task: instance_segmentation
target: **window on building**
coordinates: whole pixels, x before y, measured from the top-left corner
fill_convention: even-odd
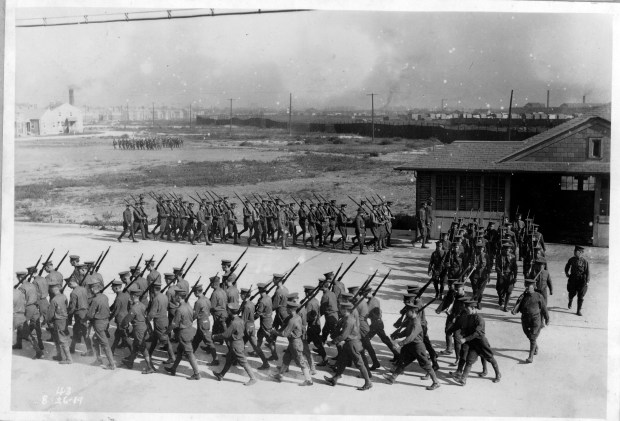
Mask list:
[[[594,176],[588,176],[590,177],[586,177],[582,178],[582,186],[581,190],[584,191],[595,191],[596,180]]]
[[[578,190],[578,185],[579,181],[577,177],[571,176],[561,176],[561,190],[574,190],[574,191]]]
[[[588,157],[591,159],[601,159],[602,157],[602,139],[600,138],[590,138],[589,141],[589,152]]]
[[[601,179],[601,185],[600,208],[600,212],[599,210],[600,215],[604,215],[608,216],[610,209],[610,179],[606,177]]]
[[[488,175],[484,177],[484,211],[491,212],[504,212],[505,208],[505,177],[497,175]]]
[[[438,174],[436,177],[436,187],[435,191],[436,195],[435,200],[436,210],[456,210],[456,182],[457,180],[456,175],[444,174]]]
[[[461,175],[460,180],[459,210],[464,211],[469,211],[472,209],[476,210],[480,208],[481,180],[481,176]]]

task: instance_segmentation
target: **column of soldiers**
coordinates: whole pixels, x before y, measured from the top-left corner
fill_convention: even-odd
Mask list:
[[[370,203],[364,199],[359,203],[355,217],[347,213],[347,204],[337,204],[335,200],[307,204],[304,200],[288,203],[276,198],[249,200],[239,198],[242,209],[240,214],[236,203],[227,197],[216,196],[195,198],[190,195],[191,201],[184,200],[181,194],[160,195],[150,194],[156,203],[156,225],[149,230],[149,218],[145,210],[144,194],[137,198],[132,197],[131,201],[126,200],[126,207],[123,213],[123,230],[117,239],[120,243],[125,234],[136,243],[136,235],[140,232],[143,240],[151,238],[162,241],[187,241],[193,244],[200,242],[210,245],[215,242],[225,243],[232,239],[233,244],[240,244],[241,235],[247,232],[247,244],[251,245],[254,240],[259,247],[269,244],[286,250],[290,245],[317,248],[348,249],[351,253],[355,248],[362,254],[371,247],[375,253],[391,246],[392,222],[394,218],[391,209],[392,201]],[[350,237],[348,228],[351,224],[356,235]],[[243,230],[237,227],[243,223]]]
[[[176,137],[164,136],[166,137],[158,136],[153,137],[135,138],[113,138],[112,144],[114,149],[125,150],[160,150],[164,148],[174,149],[183,147],[183,139]]]

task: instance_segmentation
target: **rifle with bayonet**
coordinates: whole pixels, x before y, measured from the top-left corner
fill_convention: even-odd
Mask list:
[[[186,278],[185,277],[195,262],[198,256],[198,253],[191,263],[185,272],[182,273],[182,278]]]
[[[15,286],[14,284],[14,289],[16,289],[25,281],[29,282],[36,271],[36,269],[42,257],[42,255],[40,255],[40,257],[34,267],[34,270],[27,276],[22,277],[22,280],[21,278]]]
[[[197,287],[199,282],[200,282],[201,278],[201,275],[192,287],[185,299],[185,302],[188,302],[189,299],[192,294],[193,294]]]
[[[55,247],[48,256],[46,260],[43,264],[39,272],[38,271],[38,276],[42,276],[45,266],[47,265],[51,258],[55,250]]]
[[[58,270],[66,258],[69,252],[69,249],[65,254],[61,260],[55,268],[54,270],[57,271],[58,271]]]

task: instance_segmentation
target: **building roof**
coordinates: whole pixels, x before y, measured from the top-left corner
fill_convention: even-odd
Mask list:
[[[557,138],[577,131],[583,126],[595,121],[611,126],[609,121],[597,116],[582,116],[566,122],[523,141],[500,141],[496,142],[482,141],[458,141],[448,144],[428,148],[415,155],[411,163],[395,168],[395,170],[434,170],[457,171],[508,172],[544,172],[548,173],[559,172],[603,173],[610,173],[610,162],[591,161],[581,162],[545,162],[517,161],[516,158],[521,158],[544,143],[551,142]]]

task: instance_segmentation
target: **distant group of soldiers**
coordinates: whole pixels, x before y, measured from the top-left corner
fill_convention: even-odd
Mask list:
[[[183,139],[178,137],[162,136],[154,136],[156,137],[132,138],[113,138],[112,142],[114,149],[131,150],[159,150],[165,148],[169,148],[171,149],[183,147]]]
[[[248,232],[247,245],[254,240],[259,247],[269,243],[286,250],[290,243],[315,248],[329,247],[352,251],[357,248],[362,255],[371,247],[376,253],[391,246],[392,220],[391,201],[384,201],[380,198],[354,201],[358,208],[354,217],[347,213],[347,203],[337,204],[335,200],[318,199],[316,201],[295,200],[287,204],[282,199],[271,196],[267,198],[256,197],[254,202],[237,196],[242,208],[241,213],[237,209],[237,202],[210,192],[210,197],[203,197],[196,192],[198,199],[190,195],[191,201],[185,200],[181,194],[157,195],[150,193],[151,198],[156,202],[157,221],[153,228],[149,230],[149,218],[145,210],[144,194],[126,201],[126,208],[123,214],[123,230],[118,239],[119,243],[126,234],[134,242],[137,233],[141,233],[144,240],[150,238],[171,241],[187,240],[192,244],[203,241],[207,246],[217,241],[224,243],[231,239],[237,245],[243,233]],[[348,225],[353,225],[354,235],[349,238]],[[370,230],[371,237],[367,239],[367,229]],[[237,227],[243,223],[243,230]]]

